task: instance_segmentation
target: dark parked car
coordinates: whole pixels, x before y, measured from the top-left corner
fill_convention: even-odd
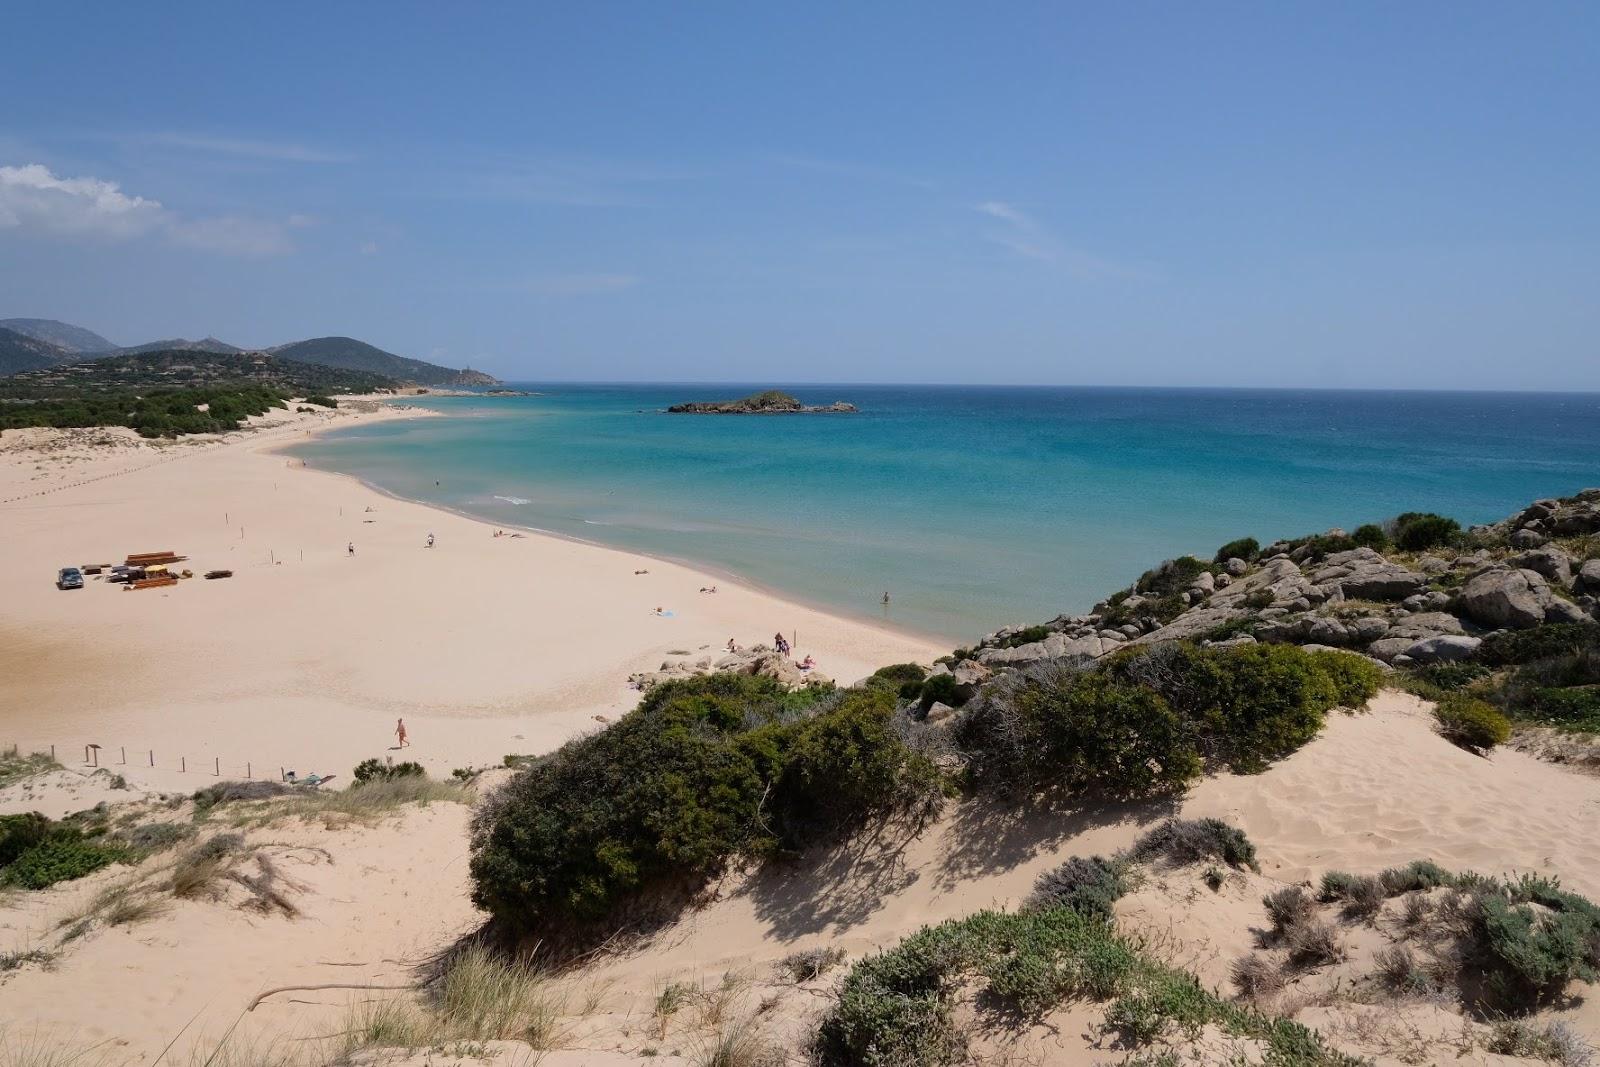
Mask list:
[[[66,590],[83,588],[84,582],[83,573],[76,567],[65,567],[59,571],[57,584],[59,589]]]

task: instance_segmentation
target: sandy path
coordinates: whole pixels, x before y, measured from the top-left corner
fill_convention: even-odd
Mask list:
[[[888,662],[933,658],[944,651],[923,640],[794,605],[678,564],[546,536],[494,538],[490,525],[377,493],[344,476],[309,470],[269,450],[349,419],[417,417],[384,408],[366,415],[274,415],[274,426],[218,443],[76,447],[42,455],[9,432],[0,445],[0,745],[56,749],[63,762],[82,761],[85,744],[102,745],[100,759],[141,785],[189,789],[216,776],[277,775],[280,767],[347,775],[354,762],[389,750],[397,717],[405,716],[413,744],[405,754],[441,774],[461,765],[497,763],[505,753],[542,751],[633,706],[638,696],[624,685],[630,672],[656,668],[668,652],[766,640],[779,625],[800,630],[799,654],[814,654],[822,670],[847,683]],[[52,585],[57,568],[159,549],[179,550],[192,570],[233,569],[234,578],[133,593],[93,580],[82,591],[60,592]],[[671,619],[652,616],[655,605],[673,610]]]

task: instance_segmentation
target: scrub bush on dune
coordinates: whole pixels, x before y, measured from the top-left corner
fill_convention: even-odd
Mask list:
[[[1339,652],[1310,652],[1291,645],[1254,644],[1233,648],[1204,648],[1172,643],[1118,653],[1083,671],[1051,660],[987,686],[956,721],[955,738],[969,761],[971,779],[979,788],[1019,794],[1043,792],[1139,797],[1180,791],[1211,762],[1242,772],[1255,771],[1296,750],[1320,731],[1330,707],[1359,707],[1378,690],[1380,670],[1362,657]]]
[[[771,679],[721,674],[667,683],[652,690],[636,709],[605,730],[569,743],[514,778],[480,813],[474,824],[472,870],[475,900],[514,931],[545,923],[582,925],[605,919],[613,910],[653,889],[693,886],[716,873],[737,856],[758,856],[794,849],[840,834],[874,817],[922,812],[941,795],[942,780],[929,761],[906,748],[894,726],[896,693],[886,689],[788,691]]]

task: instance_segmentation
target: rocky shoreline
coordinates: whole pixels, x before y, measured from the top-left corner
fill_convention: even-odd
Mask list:
[[[1540,500],[1499,522],[1455,533],[1423,549],[1378,548],[1356,544],[1344,530],[1272,544],[1244,556],[1224,555],[1209,563],[1191,557],[1165,563],[1084,615],[1062,615],[1038,627],[1008,627],[986,635],[975,647],[957,652],[957,663],[968,659],[989,669],[1014,668],[1049,659],[1095,660],[1124,645],[1179,640],[1225,645],[1264,641],[1355,650],[1388,666],[1403,667],[1468,659],[1489,633],[1562,623],[1596,623],[1600,597],[1600,489],[1588,489],[1570,498]]]

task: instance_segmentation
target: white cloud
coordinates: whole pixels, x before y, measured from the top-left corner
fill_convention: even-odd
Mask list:
[[[1082,278],[1101,277],[1140,278],[1149,277],[1147,271],[1119,264],[1082,250],[1066,246],[1028,214],[1011,204],[1003,201],[989,200],[975,205],[975,210],[1000,222],[985,233],[986,238],[1020,256],[1056,265]]]
[[[542,276],[529,280],[524,287],[529,291],[542,296],[567,296],[586,295],[621,291],[634,287],[640,279],[633,275],[609,273],[596,273],[588,274],[571,274]]]
[[[154,200],[124,193],[117,183],[93,177],[59,177],[39,163],[20,166],[0,166],[0,229],[14,228],[64,236],[125,240],[154,234],[178,245],[222,253],[255,256],[282,254],[292,249],[287,229],[310,224],[309,217],[291,216],[287,223],[236,216],[186,218]]]
[[[162,225],[168,214],[159,202],[123,193],[116,183],[88,177],[59,178],[41,164],[30,164],[18,167],[0,166],[0,227],[28,227],[56,233],[98,235],[125,239],[145,233]]]
[[[207,251],[250,256],[267,256],[287,253],[293,249],[284,225],[275,222],[232,216],[223,216],[185,221],[173,221],[168,228],[168,236],[176,244]]]

